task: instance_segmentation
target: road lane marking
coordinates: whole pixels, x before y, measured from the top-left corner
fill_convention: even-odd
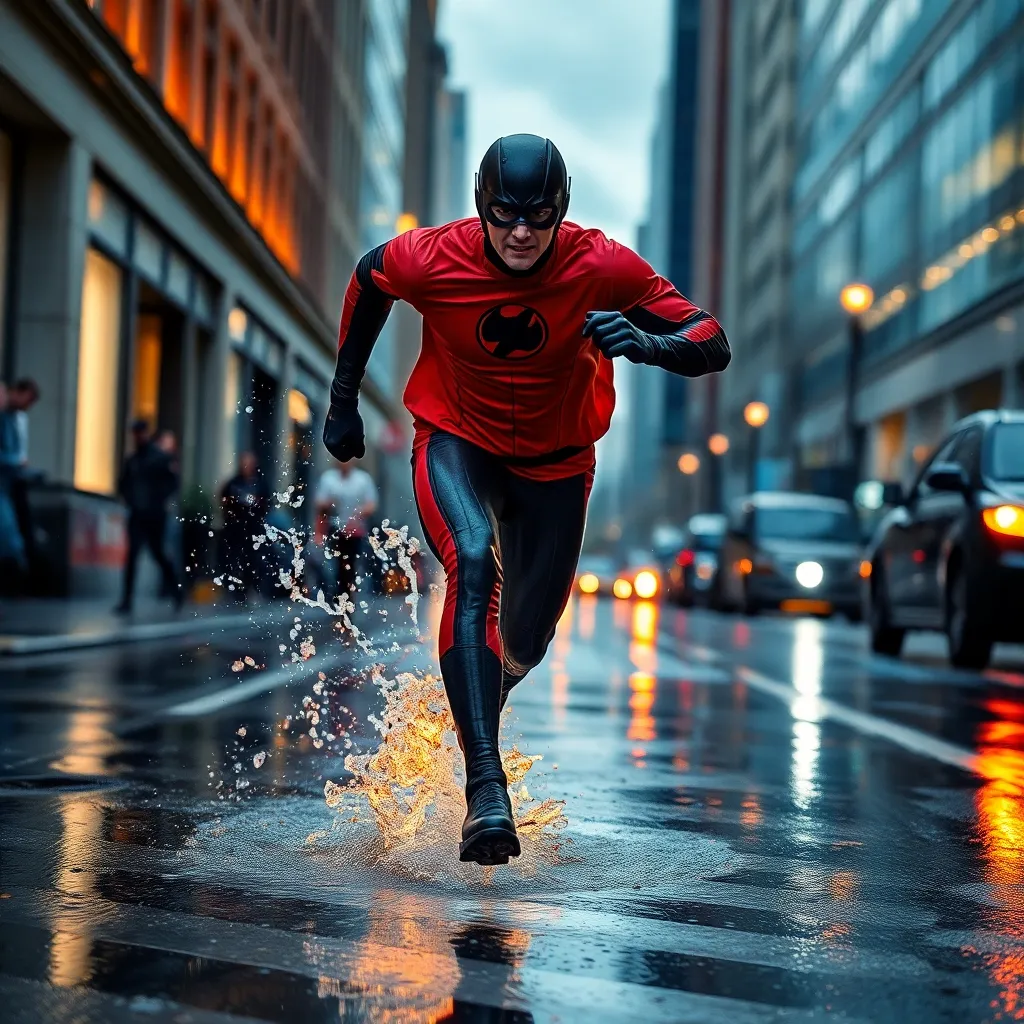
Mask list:
[[[906,750],[970,772],[984,778],[996,778],[1024,790],[1024,772],[1007,774],[1007,765],[1000,763],[998,775],[994,775],[991,764],[978,753],[883,717],[858,710],[823,696],[801,692],[791,684],[779,681],[747,666],[734,666],[735,675],[752,688],[784,702],[794,719],[809,720],[831,720],[845,725],[863,734],[885,739]],[[705,662],[720,664],[727,661],[723,653],[708,647],[678,641],[686,650],[687,654]]]
[[[744,665],[736,668],[736,675],[751,687],[786,703],[794,717],[814,721],[826,719],[836,721],[862,733],[886,739],[907,750],[980,775],[988,775],[982,769],[982,758],[978,754],[917,730],[878,716],[863,712],[821,696],[802,693],[792,686],[773,679]]]
[[[328,656],[316,657],[304,662],[283,665],[275,669],[263,671],[247,680],[202,696],[175,704],[163,710],[160,714],[175,717],[199,717],[248,700],[284,685],[299,682],[313,673],[331,670],[343,665],[353,667],[348,652],[340,652]],[[402,661],[409,653],[404,644],[399,651],[387,652],[374,661],[389,668]]]

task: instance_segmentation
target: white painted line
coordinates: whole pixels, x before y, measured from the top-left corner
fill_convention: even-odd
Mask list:
[[[980,775],[988,775],[982,769],[982,759],[978,754],[917,730],[871,714],[857,710],[823,697],[801,693],[793,686],[774,680],[748,667],[737,667],[736,675],[751,687],[786,703],[794,717],[813,721],[827,719],[839,722],[861,733],[885,739],[907,750]]]
[[[175,717],[199,717],[242,702],[275,689],[280,685],[290,683],[309,673],[324,669],[325,659],[320,659],[315,662],[310,661],[261,672],[250,679],[210,694],[171,706],[163,713]]]

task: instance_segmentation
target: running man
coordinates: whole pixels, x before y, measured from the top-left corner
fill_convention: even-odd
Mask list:
[[[597,231],[565,221],[571,187],[561,155],[549,140],[523,134],[500,138],[485,153],[475,184],[478,217],[406,232],[362,256],[347,289],[341,321],[338,360],[324,432],[325,447],[341,462],[364,454],[364,428],[357,406],[359,388],[371,351],[395,300],[408,301],[423,317],[422,348],[403,398],[415,421],[412,463],[415,496],[426,539],[447,574],[447,589],[440,629],[440,671],[466,762],[466,813],[459,859],[484,864],[504,863],[521,853],[498,747],[499,714],[510,691],[543,658],[570,595],[583,538],[586,508],[595,467],[595,442],[607,432],[614,404],[612,359],[622,357],[692,378],[725,369],[730,360],[729,344],[715,319],[692,304],[633,251]]]

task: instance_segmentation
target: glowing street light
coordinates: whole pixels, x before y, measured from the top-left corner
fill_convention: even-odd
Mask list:
[[[730,444],[728,437],[724,434],[720,433],[715,433],[708,438],[708,448],[713,455],[722,456],[728,452]]]
[[[852,316],[860,315],[870,308],[874,300],[874,294],[870,286],[860,283],[850,283],[843,288],[840,295],[840,302],[844,310]]]
[[[418,219],[415,214],[408,212],[403,212],[397,217],[395,227],[396,234],[403,234],[418,227]]]
[[[770,410],[766,403],[759,401],[752,401],[745,406],[744,413],[744,418],[747,424],[756,429],[762,428],[769,418]]]
[[[694,453],[684,453],[679,459],[677,464],[680,472],[686,475],[693,475],[699,470],[700,464],[699,458]]]

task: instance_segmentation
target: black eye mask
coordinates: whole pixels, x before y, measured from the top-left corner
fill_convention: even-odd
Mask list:
[[[525,206],[502,200],[485,193],[484,214],[488,222],[497,227],[507,229],[522,223],[532,228],[544,230],[554,227],[559,218],[559,204],[555,202],[547,202]],[[499,208],[510,213],[507,218],[498,215]]]

